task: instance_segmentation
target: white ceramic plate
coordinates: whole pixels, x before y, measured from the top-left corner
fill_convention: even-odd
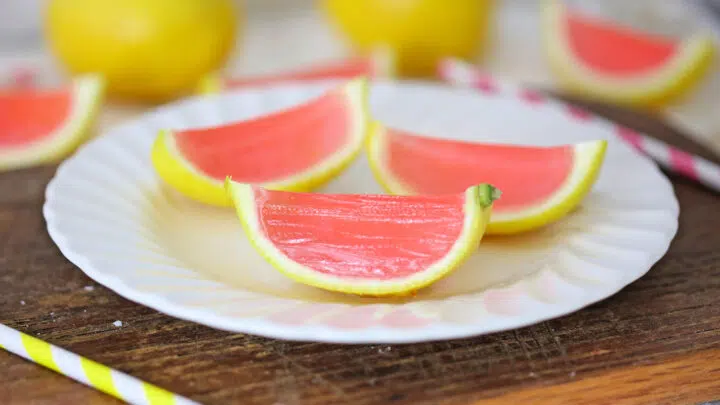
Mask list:
[[[288,85],[183,101],[160,109],[95,139],[62,164],[47,190],[44,213],[50,235],[65,256],[88,275],[123,296],[173,316],[222,329],[284,339],[355,343],[400,343],[464,337],[515,328],[569,313],[610,296],[645,273],[666,251],[677,228],[678,205],[669,182],[654,165],[615,138],[615,125],[549,100],[540,100],[512,87],[497,86],[484,93],[438,85],[407,83],[375,83],[370,94],[374,116],[388,124],[430,135],[464,139],[545,145],[603,138],[610,140],[607,159],[597,185],[579,210],[557,224],[523,236],[486,238],[476,255],[454,273],[410,299],[371,299],[332,293],[294,283],[273,269],[250,247],[232,210],[200,206],[166,188],[155,175],[148,156],[157,129],[201,126],[249,117],[295,104],[321,93],[330,83]],[[381,193],[362,157],[355,165],[321,192]]]

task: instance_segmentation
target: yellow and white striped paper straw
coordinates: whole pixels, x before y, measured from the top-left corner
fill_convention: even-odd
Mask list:
[[[163,405],[175,404],[180,405],[199,405],[198,403],[93,361],[23,333],[0,323],[0,347],[6,350],[57,372],[112,396],[132,404]]]

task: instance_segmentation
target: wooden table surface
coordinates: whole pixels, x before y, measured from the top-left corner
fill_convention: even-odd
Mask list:
[[[462,404],[468,403],[507,404],[695,404],[720,399],[720,195],[671,175],[681,205],[680,230],[668,253],[646,276],[610,298],[571,315],[517,330],[456,341],[406,345],[369,345],[351,346],[287,342],[224,332],[170,317],[124,299],[93,281],[62,257],[47,235],[41,212],[44,189],[55,168],[47,167],[0,174],[0,322],[160,386],[207,404]],[[113,404],[116,400],[8,353],[0,352],[0,404]],[[712,159],[718,160],[651,118],[606,108],[593,107],[596,111]],[[123,327],[112,326],[115,320],[122,320]]]

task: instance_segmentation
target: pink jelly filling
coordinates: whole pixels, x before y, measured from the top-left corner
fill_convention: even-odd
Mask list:
[[[372,65],[371,61],[364,58],[359,58],[356,60],[352,60],[330,63],[320,66],[314,66],[284,74],[271,75],[245,78],[230,78],[226,80],[225,86],[231,88],[253,85],[270,84],[291,80],[313,80],[336,79],[348,79],[363,75],[372,75]]]
[[[443,140],[416,136],[398,131],[389,131],[386,135],[387,142],[386,157],[388,166],[396,177],[419,194],[446,194],[457,193],[471,186],[483,183],[490,183],[502,191],[502,198],[495,202],[493,208],[496,212],[529,205],[543,201],[555,192],[563,183],[572,169],[573,161],[572,147],[566,146],[541,148],[484,144]]]
[[[229,174],[235,181],[249,183],[267,182],[285,178],[305,170],[324,160],[346,144],[348,136],[348,128],[351,124],[346,98],[338,92],[332,92],[312,102],[274,114],[228,125],[205,129],[181,131],[174,134],[176,145],[187,161],[208,176],[222,181]]]
[[[584,17],[572,15],[567,18],[568,39],[574,54],[588,66],[602,73],[616,76],[629,75],[640,75],[663,65],[676,51],[676,44],[663,38],[640,34],[623,27],[609,25]]]
[[[355,278],[384,280],[409,276],[426,269],[442,257],[446,255],[460,234],[463,226],[465,197],[463,193],[447,196],[417,197],[404,198],[386,195],[332,195],[291,193],[256,189],[256,199],[261,224],[266,235],[278,249],[291,259],[321,273]]]
[[[0,148],[20,146],[39,140],[47,136],[60,127],[70,114],[71,96],[66,89],[45,93],[37,93],[25,91],[16,91],[0,92]]]

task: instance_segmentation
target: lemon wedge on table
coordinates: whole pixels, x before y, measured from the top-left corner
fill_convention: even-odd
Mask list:
[[[696,33],[683,40],[678,40],[651,35],[575,12],[556,0],[543,0],[543,32],[545,52],[555,77],[563,89],[569,92],[609,102],[646,108],[660,107],[671,103],[691,91],[706,75],[715,54],[715,45],[710,35]]]
[[[90,136],[91,127],[97,116],[103,100],[105,81],[99,74],[88,74],[75,77],[67,86],[50,89],[0,89],[0,171],[28,167],[40,164],[55,163],[70,154],[86,139]]]

